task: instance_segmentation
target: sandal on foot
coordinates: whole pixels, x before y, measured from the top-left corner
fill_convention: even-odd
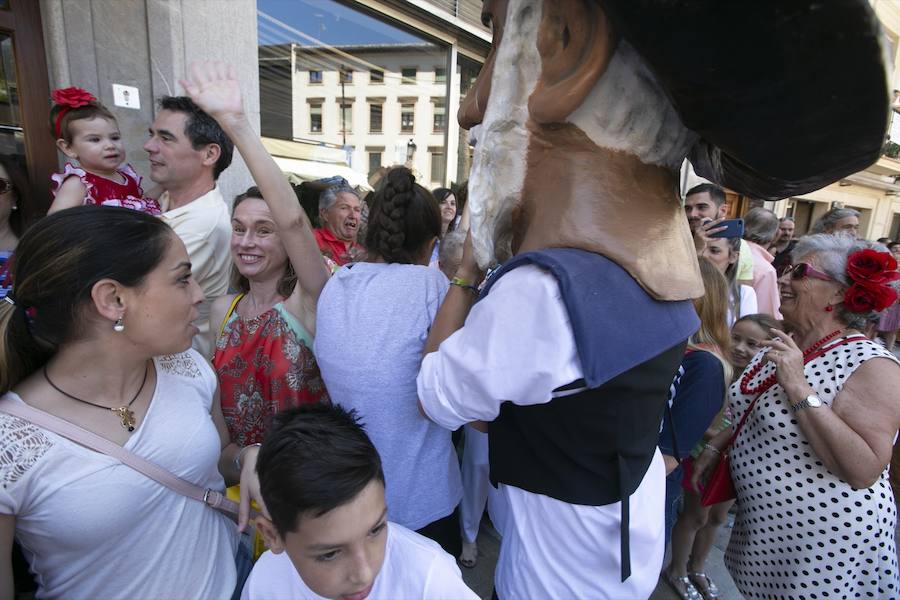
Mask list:
[[[721,598],[718,588],[708,575],[702,572],[689,572],[688,577],[704,600],[720,600]]]
[[[674,590],[681,600],[702,600],[702,597],[697,589],[691,581],[688,576],[676,577],[668,572],[664,572],[663,577],[669,586]]]
[[[474,542],[471,543],[463,541],[462,546],[462,550],[459,559],[461,565],[467,568],[473,568],[477,562],[477,544]]]

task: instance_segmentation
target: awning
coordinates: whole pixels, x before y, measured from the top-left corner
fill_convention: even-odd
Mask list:
[[[313,181],[319,179],[336,176],[340,176],[347,180],[350,186],[367,191],[374,190],[368,183],[365,176],[355,171],[348,166],[332,163],[326,163],[273,156],[274,160],[281,170],[288,175],[289,181],[295,185],[305,181]]]
[[[345,158],[346,154],[342,149],[311,143],[304,143],[263,137],[262,141],[267,150],[282,170],[287,174],[292,184],[298,184],[304,181],[309,181],[336,176],[340,176],[347,180],[352,187],[371,192],[373,188],[368,183],[366,176],[355,171],[347,165]]]

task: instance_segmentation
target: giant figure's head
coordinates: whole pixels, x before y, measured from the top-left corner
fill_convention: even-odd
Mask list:
[[[642,0],[485,0],[483,17],[493,25],[493,47],[477,81],[459,109],[460,125],[473,130],[476,146],[469,186],[475,254],[482,267],[523,251],[549,247],[578,247],[604,254],[628,270],[645,289],[659,299],[676,300],[699,296],[702,290],[689,230],[679,203],[677,169],[688,156],[699,175],[754,198],[775,199],[810,192],[876,161],[887,124],[889,93],[878,24],[866,0],[843,0],[831,3],[796,0],[747,2]]]

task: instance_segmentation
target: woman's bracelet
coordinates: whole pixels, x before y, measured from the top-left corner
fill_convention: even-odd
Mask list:
[[[713,445],[707,442],[704,446],[704,450],[710,450],[716,454],[720,456],[721,452],[718,448]]]
[[[242,470],[242,459],[245,451],[253,447],[259,447],[262,445],[259,443],[255,443],[247,446],[242,447],[239,451],[234,458],[234,466],[239,474]]]
[[[450,284],[463,288],[468,290],[477,296],[479,292],[478,288],[470,282],[464,279],[457,277],[451,278]]]

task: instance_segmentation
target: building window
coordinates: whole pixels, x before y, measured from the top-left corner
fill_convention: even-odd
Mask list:
[[[318,70],[309,70],[309,84],[322,84],[322,71]]]
[[[442,99],[433,101],[433,133],[441,133],[445,131],[446,127],[446,106],[445,101]]]
[[[322,133],[322,104],[310,104],[309,111],[310,109],[310,127],[309,129],[311,133]]]
[[[401,70],[402,84],[416,84],[417,70],[414,66],[410,68],[402,68]]]
[[[353,82],[353,72],[348,70],[340,70],[340,76],[339,83],[350,84]]]
[[[370,151],[368,154],[368,171],[369,175],[370,175],[377,170],[382,166],[382,150],[380,149],[376,151]]]
[[[371,69],[370,72],[370,84],[380,84],[384,82],[384,70]]]
[[[411,103],[406,103],[401,105],[401,133],[412,133],[414,130],[414,123],[415,105]]]
[[[338,104],[340,112],[339,115],[342,125],[341,129],[343,133],[351,133],[353,128],[353,103],[340,103]]]
[[[369,105],[369,129],[370,133],[382,133],[383,111],[383,106],[380,104],[373,104],[375,103]]]
[[[446,68],[439,67],[435,67],[434,74],[435,72],[435,83],[446,83]]]
[[[446,169],[446,158],[444,150],[442,147],[431,147],[429,150],[431,157],[431,181],[437,183],[443,183]]]

